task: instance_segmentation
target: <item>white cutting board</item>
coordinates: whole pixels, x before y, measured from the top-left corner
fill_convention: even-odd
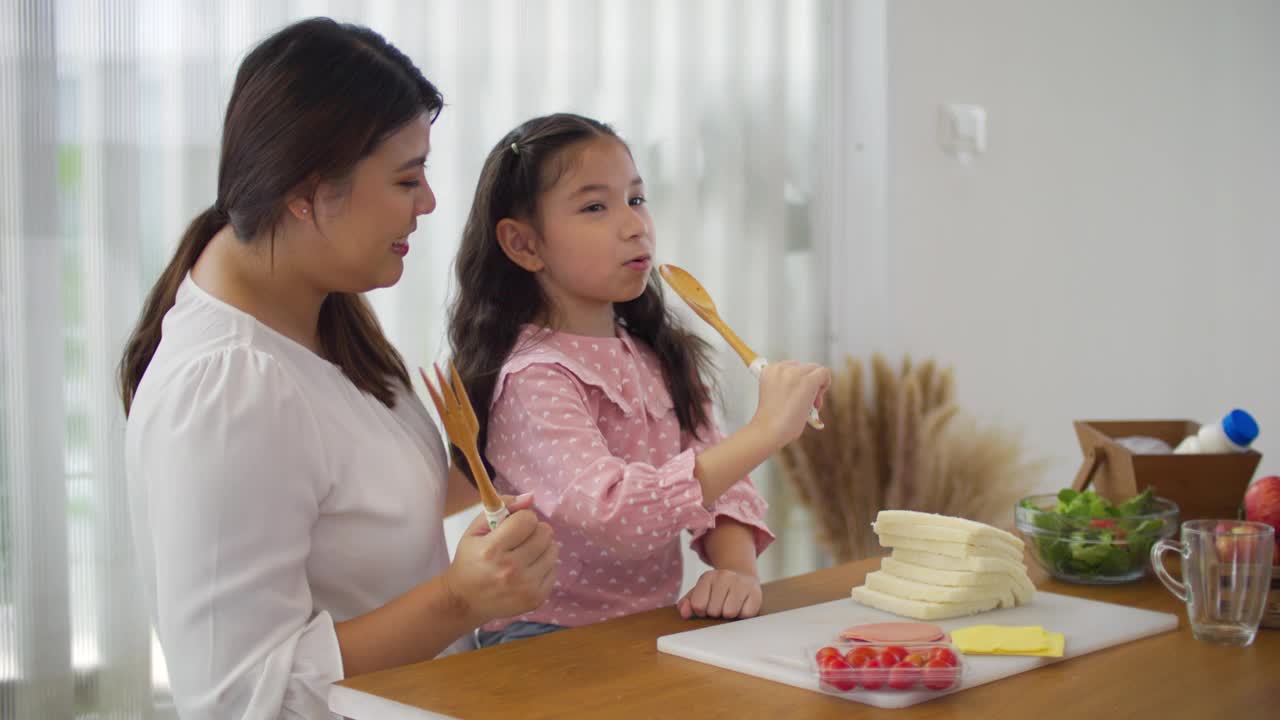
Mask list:
[[[902,622],[903,618],[845,599],[657,638],[658,651],[805,689],[822,692],[807,667],[805,647],[826,645],[848,626],[876,622]],[[1061,595],[1039,592],[1028,605],[934,623],[947,631],[978,624],[1023,626],[1036,625],[1065,634],[1065,659],[1178,628],[1178,616]],[[1060,661],[1054,658],[995,656],[966,656],[961,686],[944,692],[921,689],[901,691],[887,689],[835,695],[882,708],[901,708]]]

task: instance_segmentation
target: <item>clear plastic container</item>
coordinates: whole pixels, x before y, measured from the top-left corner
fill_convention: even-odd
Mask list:
[[[874,692],[932,691],[941,693],[958,688],[962,680],[965,666],[963,656],[956,647],[947,641],[911,643],[858,642],[839,640],[830,644],[805,648],[810,669],[823,691],[841,695]]]

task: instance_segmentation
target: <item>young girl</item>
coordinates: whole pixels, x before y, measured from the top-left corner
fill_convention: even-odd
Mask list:
[[[669,314],[653,273],[654,234],[641,180],[627,146],[605,124],[575,115],[561,114],[532,119],[503,138],[486,159],[457,262],[459,293],[451,312],[450,336],[457,366],[477,407],[483,449],[501,491],[534,493],[535,507],[549,520],[562,547],[556,585],[548,602],[532,613],[488,623],[478,635],[482,646],[669,605],[676,600],[682,577],[680,532],[692,530],[694,550],[713,567],[678,604],[682,616],[747,617],[757,614],[762,599],[755,559],[774,539],[763,521],[766,505],[745,474],[802,432],[811,406],[826,390],[830,373],[818,365],[788,363],[769,365],[762,378],[757,413],[747,426],[725,439],[714,424],[707,385],[708,347]]]

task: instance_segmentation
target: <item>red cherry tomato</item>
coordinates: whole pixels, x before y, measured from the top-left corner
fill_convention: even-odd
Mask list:
[[[941,660],[949,666],[958,666],[958,660],[954,652],[948,648],[942,647],[935,647],[930,650],[927,661]]]
[[[856,682],[852,669],[838,653],[834,655],[828,655],[819,661],[820,679],[823,684],[840,692],[848,692],[856,687]]]
[[[816,654],[815,659],[820,664],[825,657],[834,656],[842,656],[841,652],[836,648],[829,646],[820,649]]]
[[[912,652],[905,656],[902,661],[909,663],[917,667],[923,667],[927,659],[924,655],[916,652]]]
[[[858,684],[869,690],[876,690],[882,687],[885,681],[886,670],[878,659],[872,658],[865,661],[863,665],[855,671],[855,677]]]
[[[880,661],[883,666],[887,668],[891,668],[896,665],[904,659],[908,653],[905,648],[898,646],[886,646],[880,652]]]
[[[855,647],[850,650],[844,656],[846,661],[852,665],[856,659],[860,659],[864,662],[870,659],[878,658],[879,655],[875,649],[864,645]]]
[[[942,658],[935,658],[928,661],[923,668],[923,683],[928,689],[939,690],[946,689],[954,685],[957,675],[955,667]]]
[[[890,670],[888,682],[889,687],[899,690],[904,690],[909,689],[917,683],[921,677],[921,668],[906,660],[903,660]]]

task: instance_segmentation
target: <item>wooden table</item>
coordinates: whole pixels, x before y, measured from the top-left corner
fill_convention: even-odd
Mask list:
[[[1179,630],[1093,653],[904,709],[883,710],[656,652],[656,637],[704,626],[713,621],[683,621],[671,607],[469,653],[349,679],[339,684],[368,694],[369,709],[354,720],[438,717],[432,713],[461,718],[835,718],[965,718],[1116,720],[1120,718],[1280,718],[1280,630],[1261,630],[1255,644],[1246,648],[1218,647],[1192,638],[1181,604],[1154,579],[1113,587],[1077,586],[1033,576],[1042,590],[1176,614],[1181,618]],[[874,558],[766,584],[763,614],[839,599],[879,564]]]

